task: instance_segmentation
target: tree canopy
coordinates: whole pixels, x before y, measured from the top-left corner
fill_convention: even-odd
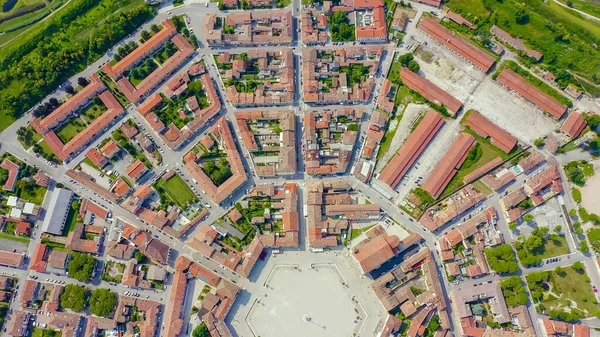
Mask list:
[[[92,276],[96,260],[92,255],[85,254],[74,252],[70,261],[68,265],[69,277],[74,278],[80,281],[84,282],[90,280]]]
[[[518,276],[513,276],[506,278],[501,281],[501,286],[507,305],[511,307],[515,307],[519,305],[524,305],[528,303],[528,298],[526,290],[520,277]]]
[[[339,10],[329,17],[330,26],[330,30],[332,38],[332,41],[336,42],[345,41],[355,41],[355,26],[349,24],[349,20],[346,12]]]
[[[192,333],[192,337],[209,337],[211,336],[207,327],[205,323],[203,323],[195,327]]]
[[[92,292],[89,303],[90,304],[89,309],[92,314],[102,317],[106,317],[110,316],[117,304],[117,299],[116,294],[107,289],[102,288],[96,289]]]
[[[507,244],[503,244],[493,248],[486,248],[485,253],[486,257],[491,268],[498,273],[515,273],[519,269],[514,252],[511,246]]]
[[[65,289],[60,298],[60,307],[71,309],[77,312],[81,312],[84,308],[87,300],[88,291],[85,287],[73,284],[70,284],[65,287]]]

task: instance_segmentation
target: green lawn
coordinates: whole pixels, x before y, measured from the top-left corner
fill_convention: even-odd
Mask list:
[[[543,240],[543,244],[540,248],[535,250],[533,255],[539,256],[543,259],[545,259],[567,254],[570,252],[568,245],[564,236],[559,236],[558,240],[549,240],[547,239]]]
[[[376,225],[370,225],[372,226],[363,227],[365,228],[353,229],[351,231],[351,237],[350,239],[352,240],[359,236],[362,233],[367,231]]]
[[[59,331],[52,330],[48,329],[34,328],[31,337],[61,337],[62,333]]]
[[[16,227],[16,223],[14,222],[6,222],[6,223],[2,231],[7,234],[12,235],[16,234],[15,233]]]
[[[600,94],[600,87],[598,82],[594,85],[594,78],[600,74],[600,50],[594,46],[600,44],[600,25],[596,22],[586,18],[551,1],[531,0],[524,2],[515,0],[495,1],[490,3],[485,0],[452,0],[445,3],[450,9],[477,23],[480,28],[469,34],[481,34],[477,38],[488,38],[490,25],[495,24],[513,36],[523,39],[528,47],[540,51],[544,56],[542,62],[545,68],[555,69],[563,69],[574,75],[584,78],[588,83],[583,84],[592,95]],[[529,18],[517,23],[517,14],[520,7]],[[570,80],[571,83],[580,84],[575,80]]]
[[[103,70],[102,70],[98,72],[99,77],[108,88],[109,90],[115,97],[124,108],[129,102],[127,98],[120,90],[115,82],[111,79],[108,76]]]
[[[130,74],[129,79],[133,86],[136,87],[148,76],[155,70],[158,68],[158,64],[151,58],[149,58],[141,65],[137,67],[130,70]]]
[[[163,47],[162,49],[157,52],[154,56],[154,59],[161,65],[167,60],[174,54],[178,51],[177,47],[175,47],[170,51],[166,49],[168,48]]]
[[[22,144],[23,148],[27,150],[28,149],[44,137],[40,134],[36,133],[32,126],[28,125],[24,134],[23,137],[18,137],[19,142]]]
[[[394,129],[390,130],[388,125],[388,129],[385,133],[380,144],[380,146],[377,154],[377,158],[378,160],[382,158],[384,154],[388,151],[397,130],[398,124]]]
[[[17,30],[17,28],[26,27],[40,20],[46,16],[51,12],[49,7],[44,7],[44,8],[22,15],[3,22],[0,25],[0,32],[8,30],[10,31]],[[0,12],[0,18],[2,18],[3,13]]]
[[[14,241],[21,242],[27,244],[29,244],[30,240],[28,238],[20,236],[15,236],[4,233],[0,233],[0,238],[6,239]]]
[[[85,120],[88,124],[92,123],[92,122],[104,113],[107,109],[102,103],[98,104],[92,103],[87,107],[80,112],[80,114]]]
[[[41,151],[41,153],[40,153],[44,158],[47,156],[54,155],[54,153],[45,140],[39,143]],[[1,117],[0,119],[1,121]]]
[[[588,238],[591,244],[594,251],[596,252],[600,252],[600,228],[593,228],[588,231]]]
[[[158,185],[164,189],[171,200],[177,204],[180,208],[184,208],[188,203],[192,203],[198,200],[193,192],[179,175],[176,174],[170,178],[166,182],[161,179]]]
[[[61,126],[55,130],[55,132],[59,139],[65,144],[66,144],[78,134],[87,128],[86,124],[78,118],[71,120]]]

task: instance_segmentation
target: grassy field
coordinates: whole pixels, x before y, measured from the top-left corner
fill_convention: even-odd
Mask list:
[[[553,282],[558,291],[554,291],[554,293],[562,295],[559,298],[543,302],[547,308],[554,307],[563,307],[568,308],[571,300],[577,303],[577,309],[588,313],[584,316],[593,316],[594,312],[598,309],[598,305],[591,302],[595,297],[591,285],[586,279],[586,272],[578,272],[569,266],[562,269],[564,269],[566,273],[563,277],[552,271]],[[586,301],[582,300],[587,297]]]
[[[583,86],[593,95],[600,93],[600,82],[597,78],[600,74],[600,51],[593,46],[600,44],[600,25],[582,16],[551,1],[533,0],[522,2],[511,0],[500,1],[488,3],[483,0],[450,0],[446,4],[450,9],[461,14],[471,21],[476,21],[479,28],[472,32],[486,38],[490,37],[489,29],[494,23],[512,35],[523,39],[528,47],[539,51],[544,54],[542,61],[545,67],[551,70],[563,69],[586,80],[586,83],[574,82]],[[517,13],[521,7],[529,17],[517,24]]]
[[[39,143],[41,150],[42,154],[49,155],[54,154],[54,153],[45,140],[40,143]]]
[[[564,236],[560,236],[556,241],[547,239],[543,240],[543,245],[539,248],[535,250],[533,255],[539,256],[543,259],[546,259],[570,253],[568,245]]]
[[[93,103],[81,111],[80,114],[85,120],[88,124],[92,123],[92,122],[104,113],[107,109],[103,104],[97,104]]]
[[[189,203],[195,202],[197,198],[195,195],[179,175],[175,175],[166,181],[160,180],[160,186],[164,188],[167,194],[172,201],[176,203],[179,207],[183,208]]]
[[[69,121],[58,128],[55,131],[56,134],[63,143],[63,144],[67,144],[73,138],[87,127],[79,118]]]
[[[596,252],[600,252],[600,228],[593,228],[588,231],[588,238],[591,244],[594,251]]]
[[[571,5],[571,8],[573,8],[594,16],[600,18],[600,3],[596,0],[558,0],[561,2],[568,5],[570,1]]]
[[[61,337],[63,334],[59,331],[52,330],[50,329],[34,328],[31,337]]]

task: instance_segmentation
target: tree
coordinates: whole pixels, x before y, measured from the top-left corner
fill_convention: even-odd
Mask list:
[[[145,259],[146,258],[144,254],[139,251],[137,251],[134,253],[134,257],[138,262],[139,263],[143,263]]]
[[[572,267],[574,270],[579,272],[584,270],[584,265],[580,262],[579,261],[575,262],[572,266]]]
[[[72,95],[75,94],[75,90],[74,89],[71,85],[67,85],[65,88],[65,92],[67,92],[67,93]]]
[[[511,231],[512,231],[516,230],[517,226],[518,225],[514,222],[510,222],[508,226]]]
[[[534,141],[534,145],[539,148],[540,147],[544,145],[544,142],[542,138],[539,138]]]
[[[87,300],[88,292],[87,288],[74,284],[70,284],[65,287],[65,289],[60,298],[60,307],[65,308],[71,309],[77,312],[81,312],[84,308]]]
[[[485,253],[486,257],[491,268],[498,273],[513,273],[518,270],[518,266],[514,252],[511,246],[507,244],[503,244],[493,248],[486,248]]]
[[[566,276],[566,272],[562,267],[558,266],[554,269],[554,271],[555,273],[562,277]]]
[[[93,291],[89,301],[89,311],[93,314],[102,317],[106,317],[110,316],[116,306],[117,300],[116,294],[107,289],[101,288]]]
[[[150,27],[151,30],[156,33],[156,32],[160,31],[160,29],[156,24],[152,24]]]
[[[195,328],[192,333],[192,337],[209,337],[211,336],[207,327],[205,323],[202,323]]]
[[[582,253],[586,253],[589,252],[589,248],[586,240],[581,240],[579,244],[580,244],[580,250]]]
[[[141,33],[141,36],[143,40],[148,40],[151,36],[149,32],[145,30],[144,29]]]
[[[85,282],[91,279],[95,265],[96,259],[91,255],[74,252],[70,261],[68,265],[69,277],[74,278],[82,282]]]
[[[528,303],[528,298],[526,290],[520,277],[518,276],[513,276],[506,278],[501,281],[501,286],[507,305],[511,307],[515,307],[519,305],[524,305]]]
[[[529,23],[529,15],[526,9],[522,8],[519,8],[515,14],[515,19],[517,23],[523,25]]]
[[[86,87],[89,83],[88,80],[83,77],[79,77],[77,80],[78,85],[82,87]]]
[[[555,232],[559,233],[562,232],[562,228],[561,226],[557,226],[554,228]]]
[[[570,209],[569,211],[569,215],[573,217],[574,216],[578,213],[577,212],[575,209]]]
[[[534,217],[532,216],[534,215],[527,213],[529,214],[525,214],[523,217],[523,220],[527,222],[528,222],[532,221]]]
[[[543,241],[541,237],[536,235],[532,235],[526,239],[524,243],[524,247],[529,251],[531,252],[543,245]]]

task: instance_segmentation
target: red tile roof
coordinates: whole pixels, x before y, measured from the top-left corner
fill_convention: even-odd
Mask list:
[[[189,57],[194,53],[194,48],[181,34],[177,33],[170,40],[177,46],[178,51],[170,57],[166,61],[143,80],[135,87],[132,84],[128,79],[124,77],[117,81],[118,87],[129,100],[134,103],[139,101],[154,88],[164,80],[168,76],[172,73]]]
[[[430,193],[435,198],[439,197],[443,191],[455,174],[457,169],[460,167],[466,158],[469,151],[475,142],[475,138],[471,135],[467,133],[461,133],[446,154],[440,161],[429,177],[423,183],[422,188]]]
[[[162,29],[129,54],[112,66],[108,62],[102,67],[110,77],[114,79],[122,74],[125,70],[129,69],[144,57],[156,50],[168,39],[176,33],[176,28],[167,18],[162,22],[163,28]]]
[[[457,99],[428,80],[418,74],[413,72],[406,67],[402,67],[400,73],[403,83],[411,89],[418,92],[431,102],[441,106],[445,106],[453,117],[459,111],[463,104]]]
[[[463,25],[467,27],[472,29],[474,28],[474,24],[466,19],[460,15],[451,11],[448,11],[447,15],[446,13],[447,18],[448,18],[458,24]]]
[[[10,266],[19,268],[23,263],[24,261],[24,254],[20,253],[14,253],[6,251],[0,251],[0,265]]]
[[[105,112],[95,120],[84,130],[78,134],[66,144],[63,143],[53,131],[48,132],[44,137],[49,146],[61,161],[68,158],[83,146],[90,142],[93,138],[97,136],[110,124],[116,120],[116,119],[124,110],[113,95],[108,90],[100,94],[99,97],[107,108]]]
[[[561,131],[569,136],[569,137],[574,138],[578,137],[585,128],[587,124],[582,114],[578,112],[573,111],[569,115],[565,120],[561,128]]]
[[[438,23],[434,18],[426,17],[421,20],[418,27],[426,33],[457,53],[485,72],[488,72],[495,62],[494,58],[478,48],[474,46],[462,38],[457,36],[453,33]]]
[[[103,155],[107,157],[111,157],[116,154],[119,150],[120,149],[118,145],[111,139],[106,144],[101,147],[100,151]]]
[[[491,143],[499,148],[508,154],[517,144],[517,139],[509,133],[493,123],[476,111],[472,111],[465,123],[469,128],[482,137],[487,138],[491,138]]]
[[[37,245],[31,260],[30,264],[29,269],[34,270],[40,272],[44,272],[46,267],[47,262],[44,260],[46,255],[47,245],[41,243]]]
[[[91,148],[93,149],[88,150],[86,154],[87,158],[91,160],[94,165],[100,168],[106,164],[107,160],[96,148]]]
[[[87,102],[100,91],[104,90],[105,86],[96,73],[90,76],[90,82],[87,86],[83,88],[68,100],[40,121],[36,118],[31,119],[30,123],[38,133],[44,133],[55,126],[59,122],[63,120],[73,111],[77,109],[82,105]]]
[[[373,25],[365,26],[356,26],[356,39],[360,41],[363,40],[370,40],[387,41],[387,26],[385,13],[384,6],[379,6],[381,7],[374,8],[372,13],[373,17]]]
[[[146,166],[138,159],[128,167],[127,168],[125,172],[129,177],[136,180],[138,179],[148,170]]]
[[[567,107],[556,100],[533,85],[529,83],[521,76],[510,69],[506,68],[498,75],[497,80],[499,81],[539,107],[552,115],[556,118],[559,119],[566,113]]]
[[[406,173],[445,122],[441,115],[433,110],[429,110],[423,119],[415,129],[408,137],[405,142],[380,174],[379,179],[389,185],[390,187],[395,188],[402,179]]]
[[[18,175],[19,170],[19,166],[8,159],[4,159],[0,166],[8,171],[8,176],[6,181],[2,188],[4,189],[2,190],[7,190],[11,191],[14,190],[15,183]]]

